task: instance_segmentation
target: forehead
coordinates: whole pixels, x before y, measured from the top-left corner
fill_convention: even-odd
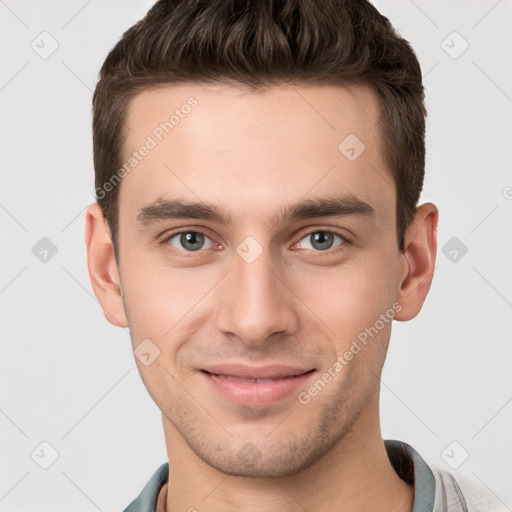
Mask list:
[[[222,204],[228,212],[249,213],[263,221],[265,211],[270,217],[281,205],[321,194],[336,192],[355,195],[373,206],[377,212],[393,214],[395,193],[392,179],[384,163],[378,118],[378,101],[370,87],[358,85],[348,87],[280,85],[254,91],[226,85],[183,84],[178,86],[167,86],[139,93],[129,104],[126,118],[123,157],[127,169],[120,192],[121,212],[124,204],[135,214],[137,208],[163,197],[171,199],[177,197]]]

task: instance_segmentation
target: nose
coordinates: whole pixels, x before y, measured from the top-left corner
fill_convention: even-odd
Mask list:
[[[248,346],[257,347],[262,346],[272,341],[279,334],[284,337],[295,333],[299,325],[299,320],[297,308],[298,299],[294,294],[289,282],[288,273],[284,271],[282,266],[274,265],[269,250],[265,250],[255,261],[249,262],[237,254],[233,256],[233,268],[217,288],[217,302],[218,306],[217,327],[221,332],[234,338],[238,338]]]

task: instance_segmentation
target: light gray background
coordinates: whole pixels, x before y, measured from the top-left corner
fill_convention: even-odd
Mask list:
[[[52,1],[0,0],[1,101],[0,276],[1,353],[0,360],[0,511],[121,511],[137,494],[166,456],[160,414],[142,384],[131,352],[128,331],[108,325],[89,285],[83,237],[85,207],[94,200],[91,134],[91,98],[101,63],[122,33],[146,12],[152,0],[82,0]],[[376,5],[414,45],[424,70],[428,107],[428,158],[423,201],[433,201],[440,209],[439,246],[437,268],[432,288],[421,315],[409,323],[395,323],[382,383],[382,421],[384,437],[404,440],[414,446],[430,464],[448,470],[469,455],[454,473],[467,475],[492,491],[511,509],[512,449],[511,322],[512,294],[511,263],[512,155],[512,69],[510,65],[512,8],[511,0],[449,1],[377,0]],[[34,245],[43,237],[49,238],[59,251],[43,263],[31,252]],[[58,49],[45,60],[31,48],[32,42],[46,52],[52,44],[45,31],[58,42]],[[47,470],[38,465],[51,462],[47,441],[59,455]],[[455,237],[468,248],[466,254],[446,243]],[[469,47],[458,57],[467,40]]]

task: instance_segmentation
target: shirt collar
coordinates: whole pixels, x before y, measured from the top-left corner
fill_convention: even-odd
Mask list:
[[[434,474],[419,453],[411,446],[404,442],[396,440],[385,440],[384,442],[387,453],[393,468],[400,478],[410,485],[414,485],[414,499],[412,512],[432,512],[434,508],[435,494],[436,490]]]

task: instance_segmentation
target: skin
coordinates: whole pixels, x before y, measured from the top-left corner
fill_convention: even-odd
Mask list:
[[[391,321],[307,404],[300,403],[296,393],[274,403],[258,406],[231,403],[206,385],[199,369],[208,364],[234,362],[250,365],[293,364],[315,369],[299,391],[305,391],[349,349],[353,340],[395,304],[395,320],[406,321],[418,315],[430,287],[435,262],[438,210],[430,203],[420,205],[406,236],[405,252],[399,252],[396,234],[395,190],[391,173],[386,168],[377,120],[377,100],[372,90],[360,84],[348,87],[280,85],[254,93],[233,86],[181,85],[142,92],[129,104],[125,156],[142,145],[154,128],[192,95],[199,103],[122,181],[119,198],[119,268],[115,260],[108,226],[96,202],[87,210],[86,239],[90,280],[107,319],[116,326],[129,326],[134,349],[148,337],[160,350],[160,356],[147,367],[136,359],[145,386],[162,413],[170,476],[161,498],[168,512],[191,509],[214,511],[303,510],[412,510],[413,489],[401,480],[390,465],[380,432],[379,383],[391,332]],[[285,206],[335,193],[355,196],[373,207],[375,215],[308,218],[277,224],[271,219]],[[231,225],[202,219],[166,219],[144,226],[136,221],[141,209],[161,198],[213,203],[231,215]],[[186,252],[179,235],[169,239],[180,227],[205,234],[204,249]],[[348,134],[356,134],[366,149],[352,162],[337,149]],[[248,235],[255,239],[263,252],[249,264],[235,250]],[[319,249],[309,235],[322,231],[335,232],[330,249]]]

